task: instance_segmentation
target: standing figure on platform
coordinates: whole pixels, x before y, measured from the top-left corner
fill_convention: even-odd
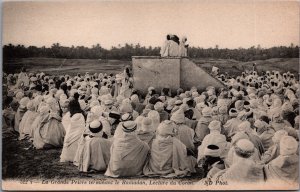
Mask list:
[[[179,43],[180,45],[179,39],[176,35],[172,35],[171,38],[169,50],[169,56],[172,57],[178,57],[179,55]]]
[[[179,56],[182,57],[187,57],[187,49],[189,45],[185,42],[187,42],[187,38],[185,36],[183,37],[182,38],[180,42],[179,49]]]
[[[166,37],[166,39],[162,47],[161,46],[161,50],[160,53],[161,57],[167,57],[169,56],[169,52],[170,44],[171,36],[169,33]]]

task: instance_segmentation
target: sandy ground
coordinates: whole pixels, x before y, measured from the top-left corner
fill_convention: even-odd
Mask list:
[[[43,150],[37,150],[29,147],[31,146],[31,142],[26,140],[18,141],[17,139],[18,135],[14,134],[7,130],[4,130],[3,137],[2,170],[2,179],[14,179],[18,180],[22,179],[41,180],[48,179],[52,180],[71,179],[77,178],[78,179],[103,179],[108,177],[104,176],[104,172],[91,173],[85,174],[80,174],[76,166],[70,163],[60,163],[59,161],[62,148]],[[200,173],[196,173],[190,177],[183,178],[179,178],[176,180],[194,181],[199,181],[202,177]],[[128,179],[148,179],[147,177],[139,176],[132,178],[125,178]]]
[[[7,179],[16,178],[14,179],[22,178],[26,178],[37,179],[41,178],[48,179],[54,179],[74,177],[78,177],[79,175],[77,168],[74,165],[66,163],[60,163],[59,158],[61,153],[61,149],[40,150],[36,150],[32,148],[28,148],[32,145],[30,141],[17,141],[17,135],[12,134],[3,135],[3,149],[2,156],[3,168],[2,166],[3,179]]]

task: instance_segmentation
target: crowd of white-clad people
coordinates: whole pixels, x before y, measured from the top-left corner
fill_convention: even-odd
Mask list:
[[[276,180],[288,183],[298,182],[298,154],[299,102],[300,86],[298,81],[291,72],[266,71],[259,74],[255,71],[245,71],[235,78],[218,72],[213,75],[225,84],[225,88],[216,89],[210,85],[202,92],[193,87],[189,90],[178,89],[172,96],[169,87],[159,90],[149,86],[147,95],[143,97],[138,90],[133,89],[133,79],[128,66],[123,72],[115,75],[102,73],[53,76],[48,76],[43,73],[27,73],[23,71],[18,74],[3,74],[3,130],[18,132],[18,140],[27,140],[32,143],[32,150],[45,150],[53,148],[62,148],[60,162],[71,162],[78,167],[79,172],[103,172],[106,177],[133,177],[142,175],[150,177],[187,177],[193,175],[201,175],[201,181],[210,180],[223,180],[235,182],[264,182]]]

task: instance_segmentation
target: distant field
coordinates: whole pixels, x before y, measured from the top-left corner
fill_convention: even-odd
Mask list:
[[[73,75],[77,74],[78,72],[83,73],[87,72],[92,73],[111,73],[115,74],[123,70],[126,65],[131,65],[131,61],[113,60],[104,60],[82,59],[67,59],[45,58],[25,58],[23,59],[14,59],[4,63],[3,66],[3,70],[10,73],[13,72],[19,72],[22,67],[26,67],[29,72],[33,72],[42,71],[49,74],[54,75],[68,74]],[[296,75],[298,75],[299,71],[299,58],[277,58],[266,60],[260,60],[248,62],[242,62],[234,60],[228,59],[206,59],[192,59],[197,65],[201,67],[210,72],[213,65],[214,66],[219,67],[222,73],[227,72],[231,75],[237,75],[246,69],[251,69],[253,63],[257,63],[257,67],[258,71],[274,70],[278,70],[282,72],[290,71]]]
[[[237,75],[242,73],[240,72],[247,70],[251,70],[252,68],[252,64],[255,63],[257,64],[257,68],[258,72],[266,71],[269,70],[269,71],[276,70],[280,71],[281,73],[289,71],[293,73],[297,76],[298,76],[299,70],[299,58],[275,58],[271,59],[265,60],[260,60],[248,62],[243,62],[227,59],[229,60],[219,59],[193,59],[193,60],[197,65],[202,67],[203,68],[208,71],[211,71],[212,66],[215,66],[221,69],[221,73],[227,72],[231,75]]]
[[[58,75],[65,74],[74,75],[78,73],[82,73],[89,72],[90,74],[103,72],[104,73],[117,73],[123,70],[126,65],[131,65],[131,61],[109,60],[82,59],[67,59],[45,58],[25,58],[21,59],[16,59],[5,62],[3,66],[3,70],[9,72],[19,72],[23,66],[30,72],[38,72],[38,71],[53,75]]]

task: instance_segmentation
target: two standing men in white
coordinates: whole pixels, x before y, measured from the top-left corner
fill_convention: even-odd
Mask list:
[[[163,57],[187,57],[187,50],[188,44],[186,44],[187,40],[187,38],[186,37],[182,37],[180,42],[175,40],[174,39],[175,35],[167,35],[167,38],[162,47],[160,53],[162,58]],[[177,35],[176,37],[178,38]]]

